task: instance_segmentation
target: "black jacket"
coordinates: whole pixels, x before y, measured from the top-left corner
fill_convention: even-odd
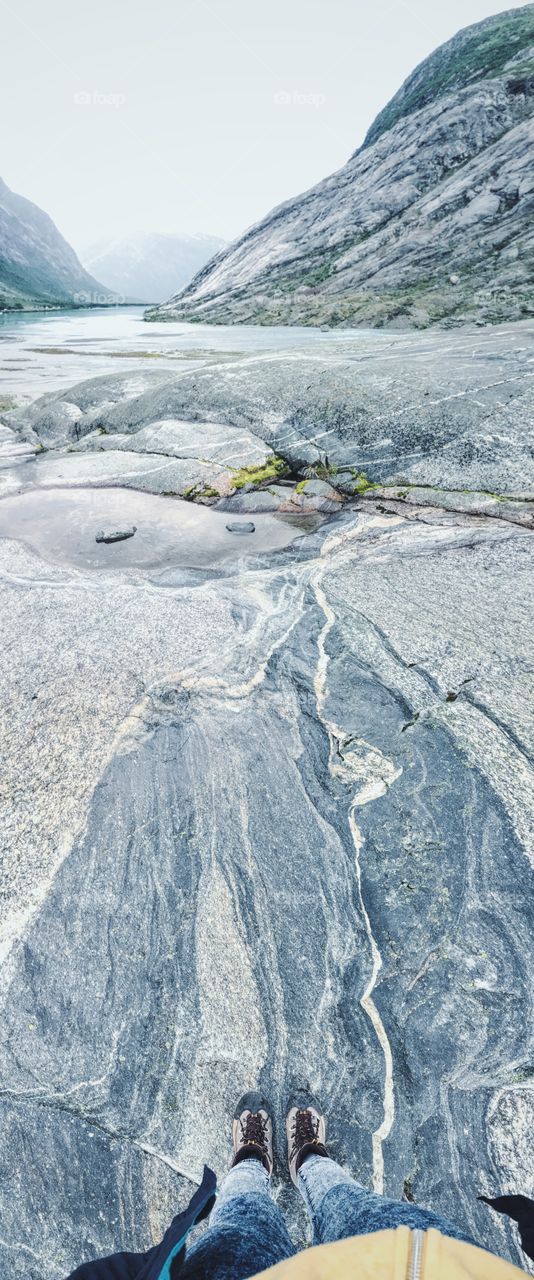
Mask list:
[[[534,1201],[521,1194],[512,1194],[489,1198],[482,1194],[477,1198],[485,1202],[498,1212],[502,1213],[514,1220],[518,1225],[520,1239],[523,1250],[530,1259],[534,1260]]]
[[[142,1254],[120,1253],[81,1265],[67,1280],[176,1280],[184,1259],[186,1238],[192,1227],[208,1215],[214,1203],[216,1190],[216,1177],[212,1170],[205,1166],[202,1182],[185,1211],[174,1218],[161,1243]]]

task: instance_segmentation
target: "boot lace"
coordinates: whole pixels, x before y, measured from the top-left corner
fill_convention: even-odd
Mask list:
[[[241,1134],[243,1144],[255,1143],[264,1153],[267,1153],[267,1119],[263,1117],[258,1113],[249,1113],[244,1120],[240,1118]]]
[[[318,1143],[319,1120],[314,1120],[312,1113],[306,1109],[304,1110],[297,1110],[293,1123],[292,1134],[292,1141],[291,1160],[306,1143]]]

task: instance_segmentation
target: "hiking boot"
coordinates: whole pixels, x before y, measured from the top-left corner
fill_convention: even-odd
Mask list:
[[[326,1122],[318,1104],[308,1097],[301,1096],[294,1099],[287,1112],[286,1123],[289,1168],[292,1181],[296,1186],[298,1172],[304,1160],[311,1154],[327,1157],[328,1153],[325,1143]]]
[[[271,1111],[269,1105],[259,1092],[249,1092],[240,1099],[235,1112],[232,1130],[234,1153],[231,1168],[246,1158],[255,1158],[260,1160],[270,1176],[273,1166],[273,1125]]]

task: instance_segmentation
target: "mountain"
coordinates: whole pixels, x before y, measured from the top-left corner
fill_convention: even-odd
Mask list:
[[[364,141],[344,167],[306,193],[279,206],[197,274],[189,286],[148,317],[230,323],[421,327],[516,319],[533,314],[534,174],[532,163],[534,95],[534,4],[489,18],[460,32],[417,67],[372,125]]]
[[[43,306],[100,305],[115,301],[110,291],[84,269],[72,248],[61,235],[51,218],[40,208],[24,197],[15,193],[0,179],[0,309],[30,309]]]
[[[221,238],[204,235],[167,234],[150,233],[125,240],[105,241],[90,247],[82,255],[86,267],[126,300],[149,302],[158,302],[168,298],[171,292],[188,284],[197,271],[227,244]]]

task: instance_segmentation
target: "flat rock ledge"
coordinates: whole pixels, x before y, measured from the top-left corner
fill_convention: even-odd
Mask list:
[[[532,399],[534,324],[523,322],[448,335],[446,348],[441,334],[359,334],[336,343],[328,333],[314,345],[313,357],[305,344],[287,353],[255,355],[181,375],[111,375],[85,381],[60,394],[47,394],[30,406],[4,415],[0,445],[5,452],[0,478],[0,496],[32,485],[113,485],[169,494],[237,514],[261,512],[332,513],[349,501],[365,499],[432,507],[532,526],[534,486]]]

